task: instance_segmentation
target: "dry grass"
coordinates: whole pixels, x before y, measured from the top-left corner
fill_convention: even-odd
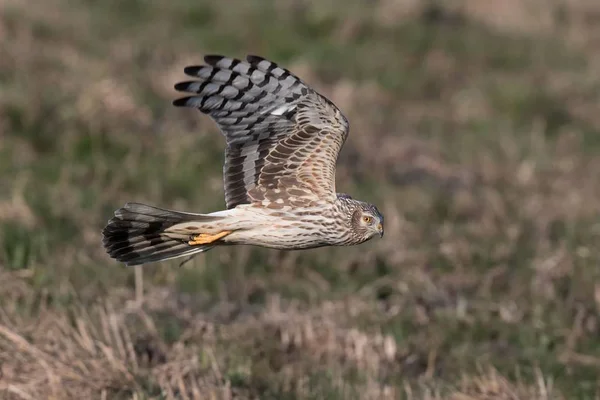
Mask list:
[[[228,4],[204,1],[85,1],[51,0],[32,8],[15,1],[0,1],[0,282],[0,397],[10,399],[190,399],[219,398],[304,399],[551,399],[599,397],[600,221],[600,121],[598,114],[600,34],[596,20],[600,8],[593,0],[484,2],[465,0],[443,7],[434,2],[349,0],[328,2],[236,0]],[[339,160],[339,190],[378,204],[386,216],[386,238],[353,248],[288,253],[248,248],[216,250],[179,269],[174,262],[129,270],[109,260],[100,246],[100,229],[113,210],[126,201],[136,200],[179,209],[210,211],[223,207],[221,188],[222,141],[209,119],[169,106],[184,65],[198,63],[204,53],[258,53],[281,62],[334,100],[350,119],[352,133]]]

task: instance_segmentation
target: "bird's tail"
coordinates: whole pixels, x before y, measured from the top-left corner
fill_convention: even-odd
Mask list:
[[[127,203],[124,207],[115,211],[115,216],[109,220],[102,232],[103,236],[103,244],[106,250],[111,257],[130,266],[171,259],[184,256],[188,256],[207,251],[216,245],[220,244],[220,240],[230,232],[226,231],[214,234],[219,222],[223,217],[200,214],[186,213],[168,210],[137,203]]]

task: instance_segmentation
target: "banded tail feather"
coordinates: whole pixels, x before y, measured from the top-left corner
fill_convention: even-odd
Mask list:
[[[194,234],[201,234],[200,227],[205,223],[215,222],[223,218],[208,215],[187,213],[168,210],[137,203],[127,203],[123,208],[116,210],[113,218],[109,220],[102,232],[103,236],[103,244],[106,250],[111,257],[130,266],[188,256],[207,251],[219,243],[218,242],[199,245],[190,245],[189,242]]]

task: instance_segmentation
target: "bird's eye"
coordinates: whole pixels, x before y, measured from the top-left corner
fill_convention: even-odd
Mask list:
[[[374,219],[370,216],[363,216],[363,221],[368,224],[372,222],[373,220]]]

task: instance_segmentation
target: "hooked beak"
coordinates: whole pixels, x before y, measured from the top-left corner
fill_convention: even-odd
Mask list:
[[[380,222],[377,226],[377,229],[381,238],[384,236],[384,229],[382,224]]]

